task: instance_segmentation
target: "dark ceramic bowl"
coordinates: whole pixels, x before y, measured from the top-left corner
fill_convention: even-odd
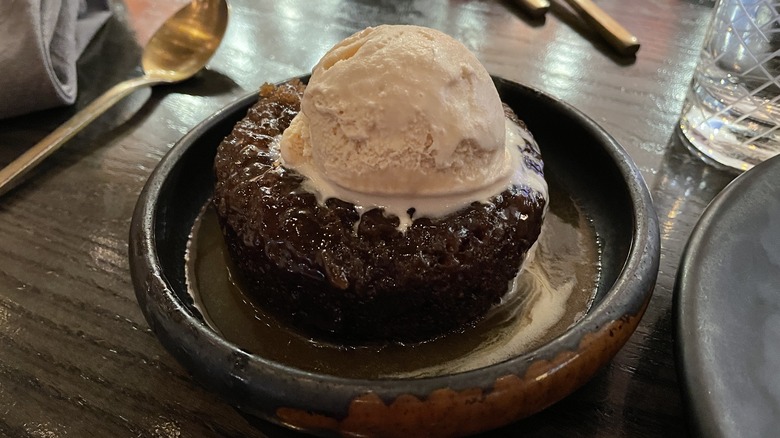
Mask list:
[[[193,304],[185,283],[185,252],[191,227],[210,197],[214,181],[212,165],[216,147],[258,97],[253,93],[224,108],[191,131],[165,156],[146,184],[135,210],[130,235],[130,265],[138,301],[151,328],[171,354],[203,385],[246,413],[293,428],[324,435],[442,436],[465,435],[499,427],[544,409],[574,391],[617,353],[635,329],[649,301],[657,276],[660,250],[658,223],[646,185],[627,153],[597,124],[572,107],[538,91],[496,77],[495,81],[501,97],[527,124],[541,145],[546,171],[556,175],[557,182],[587,215],[601,244],[601,272],[594,290],[593,302],[586,315],[555,338],[530,351],[486,367],[437,377],[363,379],[339,377],[290,367],[243,350],[211,330]]]

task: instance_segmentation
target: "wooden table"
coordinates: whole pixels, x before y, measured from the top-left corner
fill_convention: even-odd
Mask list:
[[[0,199],[0,437],[111,437],[296,436],[292,433],[245,418],[215,396],[201,389],[161,346],[148,327],[137,304],[128,271],[127,240],[131,214],[138,195],[155,165],[181,136],[215,110],[266,81],[273,82],[308,72],[322,54],[336,42],[365,26],[383,23],[414,23],[438,28],[463,41],[494,74],[535,87],[569,102],[600,123],[632,154],[650,187],[661,223],[662,245],[661,267],[654,296],[636,333],[613,361],[583,388],[548,410],[488,436],[676,436],[686,434],[686,417],[674,365],[672,290],[683,245],[705,206],[734,176],[704,165],[679,142],[675,126],[711,12],[711,4],[680,0],[601,0],[597,3],[637,35],[643,45],[635,59],[619,59],[559,0],[545,20],[532,20],[510,2],[487,0],[278,0],[231,0],[232,17],[226,40],[203,74],[187,83],[138,92],[118,105],[41,166],[25,184]],[[139,47],[161,21],[182,3],[130,0],[112,3],[115,14],[79,61],[80,96],[76,106],[0,121],[0,165],[10,161],[110,85],[138,73]]]

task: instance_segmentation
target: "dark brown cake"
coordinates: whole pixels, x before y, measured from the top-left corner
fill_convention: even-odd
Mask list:
[[[386,215],[380,208],[359,215],[353,205],[333,198],[320,205],[314,195],[301,189],[302,175],[280,166],[278,145],[272,139],[283,132],[297,112],[305,85],[295,81],[278,86],[263,85],[259,101],[218,148],[215,163],[217,181],[213,200],[231,256],[241,275],[248,293],[267,310],[305,332],[344,342],[383,341],[422,341],[465,328],[479,320],[507,291],[526,253],[540,233],[545,201],[541,194],[526,187],[514,186],[484,203],[474,203],[456,213],[442,218],[416,218],[405,232],[398,231],[399,217]],[[541,158],[535,144],[522,144],[525,165],[542,173]],[[509,117],[516,118],[507,108]]]

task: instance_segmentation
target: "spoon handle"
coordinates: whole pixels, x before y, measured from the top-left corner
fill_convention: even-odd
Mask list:
[[[145,76],[141,76],[118,83],[92,102],[55,130],[10,163],[0,171],[0,197],[17,185],[24,175],[58,149],[76,134],[120,100],[139,88],[157,82]]]

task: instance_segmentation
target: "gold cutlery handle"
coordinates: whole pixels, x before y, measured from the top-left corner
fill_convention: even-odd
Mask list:
[[[622,55],[627,56],[633,55],[638,51],[640,44],[637,38],[590,0],[566,0],[566,2],[604,37],[608,43]]]
[[[33,168],[58,149],[86,126],[123,98],[127,96],[133,91],[139,88],[156,82],[145,76],[142,76],[119,83],[111,88],[76,114],[71,118],[18,157],[0,171],[0,197],[12,188]]]
[[[550,7],[550,3],[549,0],[515,0],[516,4],[520,5],[525,11],[535,18],[540,17],[546,14]]]

